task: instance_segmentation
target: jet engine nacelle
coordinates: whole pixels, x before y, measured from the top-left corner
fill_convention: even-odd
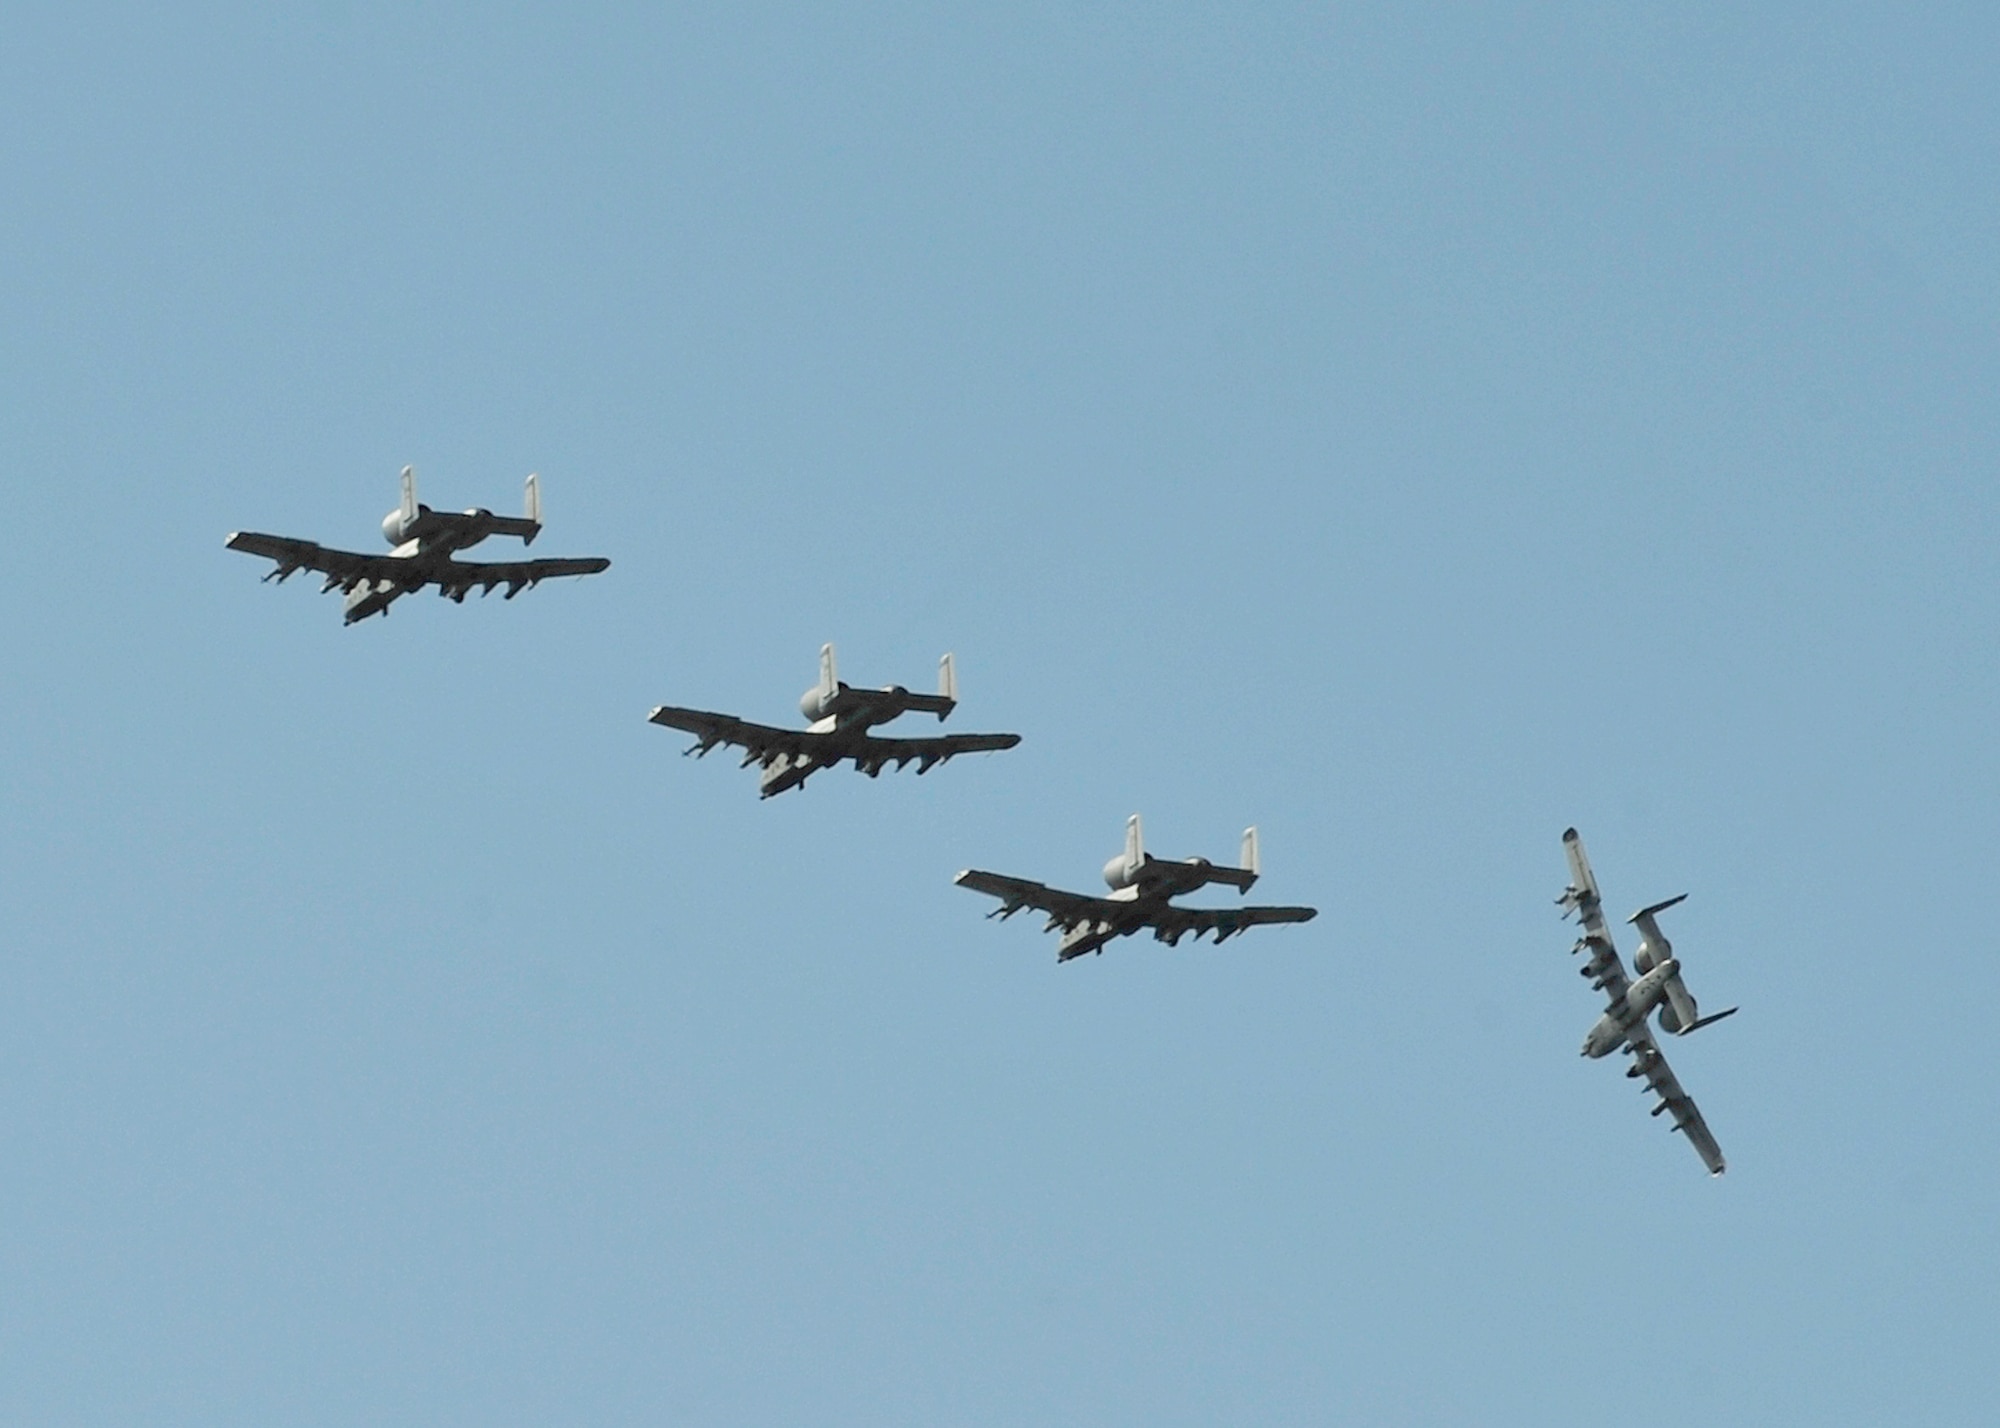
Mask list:
[[[429,506],[419,505],[413,516],[407,516],[401,508],[389,512],[383,519],[381,527],[384,537],[392,547],[399,546],[418,535],[431,512]]]
[[[835,713],[841,689],[826,690],[816,685],[807,690],[798,701],[801,713],[808,721],[816,722]]]
[[[1104,865],[1102,873],[1104,881],[1113,890],[1121,890],[1132,885],[1136,880],[1137,869],[1129,863],[1126,857],[1122,854],[1112,858]]]

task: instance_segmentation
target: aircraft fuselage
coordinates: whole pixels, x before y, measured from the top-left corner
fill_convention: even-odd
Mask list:
[[[859,689],[838,681],[809,688],[800,699],[800,711],[809,721],[806,732],[817,737],[812,752],[800,755],[779,754],[763,767],[759,795],[768,798],[802,784],[813,772],[851,758],[861,771],[875,778],[887,763],[918,762],[920,774],[938,762],[942,755],[917,755],[887,759],[879,757],[870,746],[870,730],[912,712],[931,712],[943,720],[955,706],[956,699],[947,694],[929,695],[914,692],[901,685],[878,689]]]
[[[1630,1041],[1634,1028],[1642,1025],[1650,1014],[1667,998],[1669,985],[1678,977],[1680,966],[1677,960],[1670,958],[1657,965],[1629,985],[1623,998],[1609,1008],[1588,1033],[1582,1046],[1582,1055],[1596,1060],[1621,1049]]]

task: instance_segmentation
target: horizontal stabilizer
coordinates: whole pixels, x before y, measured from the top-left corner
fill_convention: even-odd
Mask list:
[[[1682,1029],[1679,1034],[1686,1035],[1705,1026],[1712,1024],[1735,1014],[1741,1007],[1732,1007],[1723,1011],[1699,1019]]]
[[[1638,923],[1643,919],[1649,918],[1686,900],[1689,895],[1685,893],[1661,902],[1642,908],[1628,919],[1628,923]]]

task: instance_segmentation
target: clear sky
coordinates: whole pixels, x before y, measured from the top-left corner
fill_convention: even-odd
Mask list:
[[[2000,1094],[1995,1094],[1996,600],[2000,21],[1984,6],[782,7],[122,6],[17,3],[0,16],[0,409],[8,533],[0,588],[0,1422],[28,1424],[1966,1424],[1991,1422],[2000,1309]],[[540,470],[550,555],[610,555],[607,575],[458,607],[427,595],[345,630],[337,598],[222,547],[242,527],[374,551],[405,462],[434,506],[512,509]],[[1018,750],[872,782],[844,770],[762,805],[752,775],[644,721],[664,701],[789,723],[826,639],[853,683],[924,685],[957,652],[963,729],[1021,731]],[[1715,1181],[1610,1064],[1576,1055],[1599,1002],[1571,971],[1559,833],[1581,827],[1613,914],[1687,891],[1668,923],[1702,1004],[1743,1014],[1668,1051],[1731,1159]],[[1135,810],[1159,855],[1230,857],[1245,823],[1263,829],[1262,900],[1316,903],[1320,919],[1211,948],[1128,940],[1066,967],[1031,918],[996,924],[950,877],[972,865],[1090,890]]]

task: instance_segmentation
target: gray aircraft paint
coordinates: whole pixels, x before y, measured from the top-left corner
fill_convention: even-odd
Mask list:
[[[651,710],[648,721],[694,735],[697,742],[684,752],[700,757],[720,744],[744,748],[743,767],[760,764],[760,797],[768,798],[802,785],[814,772],[851,760],[858,771],[877,778],[884,767],[917,763],[919,774],[960,754],[1010,749],[1020,743],[1020,734],[968,734],[919,737],[879,737],[870,731],[907,713],[933,713],[942,723],[959,703],[954,658],[949,652],[940,659],[938,693],[921,695],[899,685],[867,690],[850,686],[838,679],[834,648],[830,642],[821,648],[819,681],[799,699],[800,712],[809,722],[804,730],[762,725],[724,714],[664,705]]]
[[[306,568],[325,575],[322,594],[339,588],[345,595],[344,624],[350,624],[387,610],[401,596],[434,584],[441,595],[461,603],[474,587],[484,595],[504,584],[506,600],[546,579],[600,573],[611,564],[607,557],[565,558],[494,562],[457,561],[456,554],[499,534],[531,545],[543,526],[538,475],[527,476],[523,516],[506,518],[482,507],[462,512],[437,512],[417,501],[414,467],[406,466],[401,474],[399,506],[382,519],[382,534],[392,548],[386,557],[324,547],[309,541],[248,531],[232,532],[225,541],[227,548],[274,560],[276,567],[263,578],[282,583],[298,570]]]
[[[1049,914],[1045,930],[1061,930],[1058,962],[1100,951],[1111,940],[1150,928],[1157,940],[1172,946],[1191,931],[1198,940],[1212,933],[1218,944],[1254,925],[1310,921],[1318,911],[1309,907],[1185,908],[1171,901],[1215,882],[1247,892],[1260,875],[1256,827],[1244,830],[1239,867],[1222,866],[1199,857],[1176,861],[1156,859],[1144,852],[1141,819],[1135,812],[1127,821],[1124,851],[1107,862],[1102,873],[1111,892],[1103,897],[1062,891],[1038,882],[977,870],[964,870],[954,878],[955,885],[1001,899],[1002,905],[987,915],[1004,920],[1029,907]]]
[[[1682,967],[1657,922],[1658,914],[1684,900],[1686,894],[1640,909],[1629,921],[1640,928],[1641,943],[1634,960],[1637,979],[1628,978],[1603,915],[1600,894],[1577,831],[1572,827],[1562,835],[1571,881],[1557,902],[1567,916],[1577,915],[1584,931],[1572,950],[1591,954],[1579,972],[1608,997],[1608,1007],[1584,1038],[1582,1056],[1599,1059],[1621,1049],[1634,1057],[1626,1077],[1644,1080],[1648,1089],[1660,1097],[1650,1114],[1672,1113],[1674,1130],[1684,1133],[1713,1176],[1726,1171],[1726,1160],[1694,1101],[1684,1091],[1662,1054],[1648,1020],[1657,1009],[1663,1031],[1684,1035],[1735,1013],[1736,1007],[1702,1019],[1682,977]]]

